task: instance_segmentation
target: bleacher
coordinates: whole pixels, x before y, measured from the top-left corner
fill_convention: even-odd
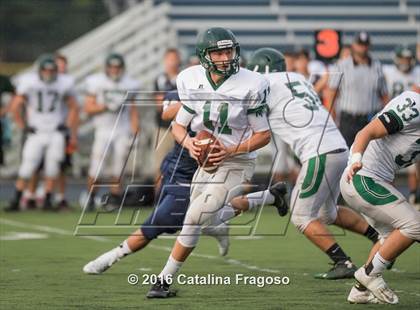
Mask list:
[[[288,50],[298,47],[302,47],[312,49],[314,43],[313,34],[316,29],[329,28],[341,30],[343,35],[342,43],[350,43],[355,31],[366,30],[371,33],[373,54],[385,63],[392,62],[392,52],[397,44],[415,45],[420,39],[420,0],[344,0],[340,1],[332,0],[203,0],[154,0],[155,6],[165,2],[171,4],[169,17],[178,35],[178,43],[187,49],[188,53],[194,53],[194,46],[197,32],[210,26],[220,26],[227,27],[233,30],[246,53],[262,46],[269,46],[283,50]]]

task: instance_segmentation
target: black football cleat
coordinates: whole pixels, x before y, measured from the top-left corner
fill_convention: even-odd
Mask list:
[[[65,212],[70,211],[72,210],[68,204],[68,202],[64,199],[60,201],[57,205],[57,210],[60,212]]]
[[[333,280],[342,279],[347,279],[354,278],[354,274],[357,269],[357,267],[349,260],[345,260],[347,261],[344,261],[333,264],[333,266],[330,270],[326,272],[320,273],[314,275],[314,278],[319,279]]]
[[[51,199],[49,199],[45,198],[43,203],[42,210],[45,211],[54,211],[53,205],[51,201]]]
[[[8,207],[3,210],[6,212],[19,212],[20,210],[19,205],[19,201],[15,199],[11,201]]]
[[[286,197],[285,197],[287,193],[287,188],[286,183],[282,182],[278,182],[270,187],[269,190],[271,194],[275,197],[275,201],[274,205],[276,208],[280,216],[284,216],[288,213],[288,209],[289,209]]]
[[[169,285],[167,282],[159,279],[158,280],[151,288],[147,294],[146,297],[150,299],[153,298],[166,298],[175,297],[176,295],[176,291],[174,291],[170,290]]]
[[[26,204],[26,208],[29,210],[32,210],[37,209],[37,204],[35,199],[28,199]]]

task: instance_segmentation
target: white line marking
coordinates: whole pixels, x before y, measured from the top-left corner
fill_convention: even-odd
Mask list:
[[[58,234],[58,235],[73,236],[73,232],[61,229],[43,225],[38,225],[30,224],[22,222],[0,218],[0,223],[11,226],[22,228],[28,228],[44,232]],[[81,236],[81,238],[84,238],[97,241],[104,242],[109,241],[109,239],[103,237],[93,236]]]
[[[0,240],[8,241],[27,240],[31,240],[46,239],[48,238],[48,234],[42,233],[22,232],[18,232],[13,231],[9,232],[8,232],[4,235],[0,236]]]
[[[247,264],[238,260],[232,259],[226,259],[222,257],[218,256],[197,253],[193,252],[191,256],[213,260],[219,260],[235,266],[240,266],[246,269],[257,271],[273,273],[283,273],[279,270],[263,268],[256,266]],[[70,236],[74,236],[74,234],[70,231],[43,225],[37,225],[29,224],[22,222],[0,218],[0,223],[5,224],[10,226],[30,228],[41,231],[53,233],[61,235]],[[108,238],[103,237],[91,236],[81,236],[84,238],[96,241],[107,242],[111,242],[112,240]],[[155,244],[149,244],[148,247],[158,250],[167,252],[171,252],[172,248],[170,247],[154,245]]]

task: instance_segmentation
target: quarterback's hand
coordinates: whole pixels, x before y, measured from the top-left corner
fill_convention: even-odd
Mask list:
[[[219,143],[211,146],[212,149],[216,149],[218,151],[213,153],[211,151],[209,155],[208,156],[209,162],[215,165],[215,166],[219,166],[223,161],[231,155],[230,150],[224,146],[220,141]]]
[[[196,144],[198,141],[199,140],[193,137],[188,137],[184,140],[183,147],[188,148],[190,156],[197,161],[198,161],[199,155],[200,157],[201,150]]]
[[[347,181],[349,184],[355,174],[361,169],[362,169],[362,162],[356,162],[349,166],[347,174]]]

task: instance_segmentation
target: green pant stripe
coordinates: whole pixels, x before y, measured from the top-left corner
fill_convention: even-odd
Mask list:
[[[373,205],[384,205],[398,200],[398,197],[391,193],[388,189],[377,183],[373,179],[369,177],[363,176],[356,174],[353,178],[353,184],[356,190],[361,197],[367,202]]]
[[[325,154],[309,159],[307,173],[303,182],[299,198],[307,198],[311,196],[317,192],[319,188],[323,178],[325,170],[326,154]]]

